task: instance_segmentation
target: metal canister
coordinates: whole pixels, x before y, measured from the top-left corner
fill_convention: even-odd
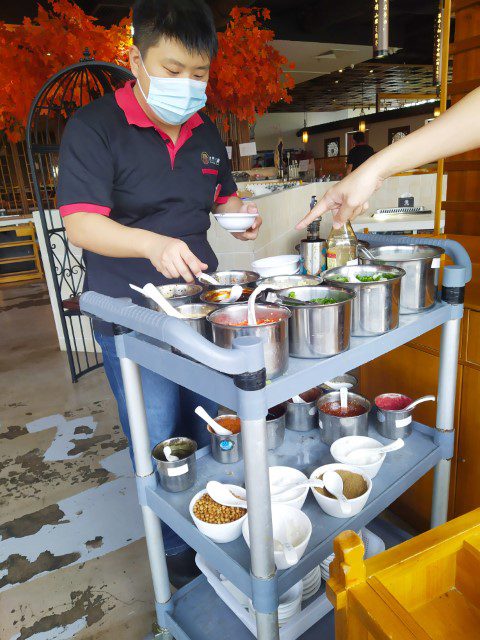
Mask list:
[[[201,335],[211,341],[212,337],[211,326],[206,320],[207,315],[216,309],[215,306],[202,303],[197,303],[195,304],[187,304],[178,306],[177,308],[179,312],[187,316],[183,321],[189,325]]]
[[[195,441],[185,437],[177,437],[165,440],[155,446],[152,452],[152,457],[156,460],[161,486],[166,490],[170,492],[178,492],[186,490],[190,488],[194,485],[196,478],[196,459],[195,455],[197,448],[197,444]],[[171,455],[178,457],[178,461],[168,461],[163,450],[168,445],[171,450]]]
[[[300,243],[300,253],[302,260],[303,269],[305,274],[316,276],[326,269],[326,257],[327,243],[325,239],[312,240],[308,239],[302,239]]]
[[[349,393],[348,398],[364,406],[365,412],[357,416],[347,417],[341,417],[333,415],[322,410],[322,407],[328,403],[340,401],[340,392],[332,392],[322,396],[317,402],[318,410],[318,417],[321,439],[324,443],[330,445],[336,440],[343,437],[356,435],[361,436],[368,436],[368,418],[371,405],[369,400],[358,394]]]
[[[305,401],[302,403],[296,403],[291,400],[287,401],[286,425],[287,429],[295,431],[309,431],[318,427],[318,413],[317,402],[321,394],[319,388],[313,388],[299,396]]]
[[[222,435],[216,434],[209,425],[207,428],[210,434],[211,440],[211,448],[212,456],[218,463],[229,464],[239,462],[243,457],[243,453],[241,432],[233,433],[230,435]],[[221,416],[223,418],[237,418],[237,416],[233,414],[226,414]]]
[[[408,410],[402,409],[382,409],[377,405],[377,401],[386,397],[391,398],[395,396],[400,397],[404,397],[411,402],[413,402],[411,398],[402,394],[387,393],[376,397],[375,402],[376,417],[375,426],[377,431],[386,438],[394,440],[398,438],[404,439],[412,434],[412,419],[413,409]]]
[[[196,284],[179,283],[177,284],[173,284],[158,286],[157,289],[175,308],[181,305],[189,304],[197,302],[204,288],[202,285]],[[145,298],[146,302],[149,307],[157,311],[163,311],[151,298]]]
[[[283,443],[285,435],[286,419],[287,403],[283,403],[269,409],[266,419],[267,437],[267,447],[269,450],[273,450],[281,446]]]

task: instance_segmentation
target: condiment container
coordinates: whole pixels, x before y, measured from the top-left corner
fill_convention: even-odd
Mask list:
[[[269,478],[271,492],[282,486],[297,482],[302,482],[307,480],[307,476],[294,467],[280,466],[269,467]],[[289,505],[298,509],[302,509],[308,494],[309,487],[302,487],[289,490],[272,497],[272,502],[280,503]]]
[[[344,470],[361,475],[367,484],[367,490],[361,495],[356,498],[349,499],[347,500],[351,507],[351,512],[348,514],[344,514],[341,509],[339,500],[335,498],[327,496],[312,488],[312,492],[317,502],[324,512],[331,516],[339,518],[350,518],[360,513],[367,501],[371,492],[372,486],[372,480],[361,468],[351,465],[336,463],[321,466],[311,474],[310,479],[315,479],[320,478],[328,471]]]
[[[171,284],[159,286],[157,288],[160,293],[175,307],[186,304],[197,303],[204,288],[201,284],[189,284],[185,283],[183,284]],[[151,298],[145,298],[146,301],[149,307],[157,311],[163,311]]]
[[[274,503],[271,505],[272,515],[273,539],[282,542],[288,542],[293,545],[297,553],[298,561],[302,557],[306,549],[312,533],[312,525],[310,520],[307,515],[300,510],[288,505]],[[277,569],[286,569],[290,566],[286,562],[283,550],[274,541],[274,558]],[[250,546],[249,530],[248,525],[248,514],[242,526],[242,534],[248,546]]]
[[[224,307],[232,304],[247,303],[250,296],[253,291],[253,288],[247,287],[243,287],[243,292],[239,299],[231,302],[226,299],[231,293],[232,287],[225,287],[223,288],[213,289],[204,291],[200,296],[200,300],[204,303],[217,308]],[[223,298],[221,294],[226,294]]]
[[[380,335],[397,328],[399,320],[399,307],[401,278],[406,274],[403,269],[392,266],[382,266],[381,265],[351,265],[328,270],[324,276],[324,282],[333,285],[340,286],[355,292],[356,296],[353,302],[352,323],[351,336],[369,336]],[[395,277],[383,281],[363,282],[358,280],[356,276],[365,277],[385,273]],[[338,278],[348,277],[349,282],[341,282]]]
[[[292,314],[289,323],[289,352],[291,356],[302,358],[323,358],[338,354],[349,348],[350,342],[352,303],[355,297],[355,292],[343,288],[323,285],[310,287],[296,287],[279,291],[277,295],[280,303],[287,306]],[[330,299],[336,301],[329,304],[322,304],[311,300]]]
[[[321,284],[321,278],[316,276],[308,275],[292,274],[294,275],[287,275],[273,276],[262,278],[257,281],[257,286],[264,285],[271,285],[273,289],[267,289],[259,294],[258,300],[266,299],[266,302],[274,302],[277,298],[276,292],[280,289],[287,289],[295,287],[316,286]]]
[[[416,313],[426,310],[435,304],[439,275],[440,261],[444,251],[440,247],[424,244],[426,245],[374,246],[369,250],[376,259],[375,263],[361,256],[361,264],[394,265],[405,270],[406,274],[401,283],[400,304],[400,314],[407,314]]]
[[[295,431],[309,431],[318,427],[318,415],[317,402],[321,395],[319,388],[313,388],[299,395],[306,402],[300,403],[294,403],[291,399],[287,402],[286,423],[287,429]]]
[[[335,377],[318,386],[320,390],[321,388],[322,393],[329,393],[333,391],[337,391],[343,386],[347,387],[349,392],[357,392],[358,388],[358,381],[356,377],[350,374],[345,374],[340,376]]]
[[[388,403],[406,406],[414,401],[411,398],[402,394],[389,393],[379,395],[375,398],[376,416],[375,426],[377,431],[386,438],[394,440],[398,438],[404,439],[412,434],[412,419],[413,409],[406,411],[402,409],[387,409]]]
[[[219,346],[226,348],[232,348],[234,339],[241,336],[252,336],[259,337],[263,343],[267,379],[272,379],[281,376],[288,369],[288,321],[291,315],[290,310],[282,306],[262,304],[255,304],[257,321],[267,320],[273,317],[276,321],[265,324],[236,326],[236,323],[247,322],[247,306],[242,304],[235,304],[216,310],[208,316],[207,321],[212,325],[213,341]]]
[[[279,447],[283,444],[285,433],[286,419],[287,403],[283,403],[269,409],[266,419],[267,439],[267,446],[268,450],[273,450]]]
[[[259,273],[262,278],[266,277],[284,275],[292,275],[298,273],[300,269],[300,256],[295,254],[285,255],[273,256],[256,260],[252,264],[252,268]]]
[[[235,463],[239,461],[243,458],[243,450],[242,445],[241,432],[233,433],[230,435],[221,435],[214,433],[209,425],[207,428],[210,434],[211,442],[211,448],[212,456],[217,462],[227,464]],[[238,419],[238,416],[231,414],[227,414],[217,418],[216,421],[222,426],[229,428],[228,426],[222,423],[222,418],[234,418]]]
[[[211,326],[206,321],[206,316],[217,308],[215,306],[202,303],[197,303],[193,304],[178,305],[177,310],[188,317],[182,320],[201,335],[209,340],[212,340]]]
[[[216,289],[233,286],[235,283],[244,286],[249,286],[253,287],[260,276],[257,272],[245,270],[224,270],[221,271],[207,273],[219,282],[218,286],[209,283],[205,284],[205,289]]]
[[[386,453],[376,455],[374,449],[384,445],[374,438],[359,436],[347,436],[337,440],[331,445],[330,450],[332,456],[336,462],[347,464],[353,464],[360,469],[372,479],[376,476],[386,457]],[[372,453],[364,454],[363,460],[359,457],[349,461],[348,454],[364,448],[370,448]],[[368,461],[373,458],[373,462]]]
[[[326,444],[330,445],[336,440],[345,436],[360,435],[364,436],[368,435],[368,417],[371,406],[369,400],[360,395],[352,393],[348,393],[348,402],[360,405],[363,410],[360,415],[344,416],[333,415],[324,410],[324,406],[333,402],[340,403],[340,392],[332,392],[322,396],[317,402],[321,440]]]
[[[197,448],[197,443],[189,438],[183,437],[178,437],[165,440],[156,445],[152,452],[152,457],[156,460],[158,473],[161,486],[166,490],[170,492],[178,492],[186,490],[190,488],[194,485],[196,478],[196,459],[195,455]],[[164,451],[165,446],[171,447],[171,455],[178,457],[179,461],[167,461]]]
[[[240,537],[242,530],[242,526],[247,516],[246,513],[238,519],[232,522],[217,524],[205,522],[196,517],[193,512],[193,508],[198,499],[199,499],[206,493],[205,489],[195,495],[190,502],[189,507],[189,513],[194,523],[201,533],[218,543],[224,543],[231,542]]]

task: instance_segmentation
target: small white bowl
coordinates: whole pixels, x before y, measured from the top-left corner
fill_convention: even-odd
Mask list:
[[[214,216],[222,228],[223,228],[231,233],[240,233],[245,231],[251,227],[255,218],[260,214],[256,213],[224,213],[220,214],[214,214]]]
[[[266,277],[286,275],[292,275],[298,273],[300,266],[300,256],[296,254],[294,255],[283,255],[270,257],[257,260],[252,263],[253,270],[260,274],[262,278]]]
[[[239,537],[242,532],[242,526],[247,517],[247,513],[234,522],[218,524],[207,523],[197,518],[193,512],[193,507],[197,500],[207,493],[205,489],[195,495],[190,502],[189,507],[190,515],[194,523],[201,533],[218,543],[224,543],[231,542]]]
[[[273,489],[283,484],[288,484],[297,481],[305,481],[308,479],[306,475],[294,468],[283,466],[274,466],[269,468],[270,487]],[[308,494],[308,487],[293,489],[285,492],[275,497],[272,496],[272,502],[284,504],[294,507],[298,509],[302,509]]]
[[[362,510],[366,503],[370,494],[372,487],[372,480],[361,468],[351,465],[336,463],[321,466],[311,474],[310,479],[318,479],[327,471],[345,470],[357,473],[363,477],[367,484],[367,491],[359,497],[353,499],[349,499],[348,503],[352,506],[351,513],[345,514],[341,511],[340,502],[335,498],[331,498],[320,493],[312,487],[312,492],[317,502],[324,512],[331,516],[346,519],[358,514]]]
[[[298,559],[302,557],[306,549],[312,533],[312,525],[309,518],[302,511],[291,506],[273,502],[272,507],[272,515],[273,535],[274,539],[283,540],[287,530],[288,532],[289,540],[294,547],[297,553]],[[281,570],[289,568],[284,555],[283,550],[274,550],[274,555],[276,567]],[[249,547],[248,515],[242,524],[242,534]]]
[[[382,447],[382,443],[373,438],[362,436],[346,436],[337,440],[331,445],[330,450],[331,454],[335,461],[344,464],[353,465],[361,469],[372,479],[376,476],[385,459],[387,454],[383,454],[377,455],[377,460],[372,463],[360,463],[360,459],[348,460],[347,455],[357,449],[365,448]]]

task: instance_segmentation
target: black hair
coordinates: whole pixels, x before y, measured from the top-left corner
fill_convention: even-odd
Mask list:
[[[357,131],[353,133],[353,139],[356,143],[360,143],[365,142],[365,135],[363,132]]]
[[[133,9],[133,27],[134,31],[133,42],[144,56],[148,48],[157,44],[158,40],[162,37],[179,41],[189,52],[207,54],[211,59],[216,55],[218,47],[217,35],[212,12],[204,0],[136,0]]]

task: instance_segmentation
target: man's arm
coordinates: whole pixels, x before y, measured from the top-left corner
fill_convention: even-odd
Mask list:
[[[368,199],[381,185],[384,179],[394,174],[446,157],[462,153],[480,146],[480,88],[473,91],[433,121],[375,154],[343,180],[327,191],[315,208],[298,223],[297,229],[306,228],[310,222],[329,210],[334,212],[334,226],[338,228],[345,222],[359,215],[368,208]]]
[[[124,226],[105,216],[94,213],[77,212],[63,218],[69,241],[74,245],[101,255],[119,258],[141,258],[148,259],[158,271],[168,278],[176,279],[181,277],[188,282],[193,282],[195,276],[209,267],[197,258],[183,241],[144,230]]]

